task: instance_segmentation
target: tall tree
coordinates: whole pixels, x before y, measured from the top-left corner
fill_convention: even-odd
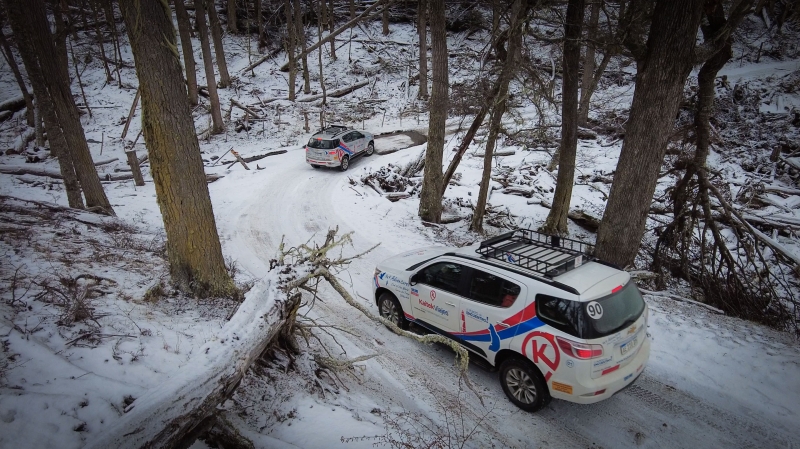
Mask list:
[[[292,4],[292,0],[284,0],[284,8],[287,32],[286,43],[286,50],[288,57],[289,72],[288,83],[288,101],[294,101],[296,97],[296,79],[297,71],[296,48],[296,28],[294,20],[294,13]]]
[[[593,81],[596,64],[596,44],[598,29],[599,18],[602,0],[592,0],[590,10],[590,16],[587,28],[587,36],[583,61],[583,72],[580,85],[580,99],[577,122],[579,126],[586,126],[588,122],[589,102],[593,91],[590,87]]]
[[[443,159],[445,127],[449,101],[449,88],[448,57],[445,24],[445,11],[444,0],[429,0],[429,12],[431,27],[432,61],[432,93],[430,103],[430,111],[428,141],[425,159],[425,170],[420,198],[419,215],[422,220],[435,223],[439,223],[441,219],[442,207],[442,165]]]
[[[569,209],[574,180],[577,143],[578,115],[578,98],[579,82],[578,77],[581,52],[581,33],[584,11],[584,0],[569,0],[566,12],[563,57],[562,108],[561,139],[559,151],[559,166],[555,191],[552,206],[543,228],[544,232],[567,234],[567,216]]]
[[[227,13],[228,17],[227,22],[228,31],[234,34],[238,33],[237,16],[237,9],[236,0],[227,0]],[[212,0],[208,8],[214,8],[213,1]]]
[[[217,134],[222,133],[225,128],[224,122],[222,118],[213,65],[209,40],[209,31],[206,23],[205,0],[194,0],[195,6],[195,10],[196,22],[200,39],[207,85],[211,107],[212,125],[211,134]]]
[[[306,37],[300,0],[293,0],[294,7],[295,31],[297,38],[297,42],[302,54],[302,65],[304,85],[303,90],[304,94],[311,94],[310,75],[308,65],[308,56],[306,50]]]
[[[384,7],[382,13],[382,33],[384,36],[389,35],[390,30],[389,29],[389,7]]]
[[[620,266],[629,266],[634,262],[645,228],[646,221],[666,147],[683,94],[683,87],[693,64],[695,43],[705,0],[659,0],[656,4],[646,46],[646,52],[638,67],[634,95],[626,128],[626,134],[606,208],[597,237],[596,256]]]
[[[21,91],[26,107],[26,118],[28,126],[33,127],[35,126],[35,111],[32,98],[25,83],[10,47],[2,31],[3,24],[0,20],[0,44],[5,59],[12,71],[15,77],[15,79]]]
[[[517,60],[521,49],[524,20],[527,14],[528,6],[528,0],[515,0],[512,5],[508,33],[508,48],[503,66],[497,84],[498,88],[492,104],[489,129],[485,151],[483,172],[479,190],[479,194],[470,226],[470,230],[477,232],[483,232],[483,220],[487,203],[493,158],[493,153],[499,133],[502,117],[506,111],[507,105],[509,85],[517,69]]]
[[[329,7],[328,9],[329,13],[328,17],[329,33],[333,33],[335,30],[335,15],[334,0],[329,0]],[[335,43],[335,39],[330,39],[330,47],[331,58],[334,62],[337,60]],[[321,0],[319,1],[325,1]]]
[[[198,91],[196,69],[196,62],[194,56],[191,40],[191,29],[189,16],[185,7],[184,0],[174,0],[179,33],[184,62],[187,84],[187,91],[190,104],[194,106],[198,104]]]
[[[23,61],[30,76],[40,78],[33,84],[35,97],[40,101],[47,97],[52,102],[46,105],[43,101],[42,106],[52,106],[51,110],[43,111],[48,133],[56,128],[63,132],[65,151],[58,151],[58,157],[72,160],[75,173],[84,194],[86,207],[91,210],[113,215],[114,211],[104,191],[93,162],[80,120],[80,115],[74,101],[69,84],[69,79],[64,77],[57,58],[56,51],[46,15],[43,0],[32,0],[25,2],[5,0],[6,8],[14,33],[19,43]],[[68,193],[71,188],[67,186]]]
[[[155,185],[158,203],[163,217],[167,240],[167,251],[172,281],[183,289],[199,296],[227,296],[235,291],[234,284],[226,271],[189,104],[185,91],[180,59],[175,51],[177,44],[171,18],[171,12],[167,2],[148,0],[121,2],[123,17],[127,28],[136,65],[142,104],[142,127],[151,163],[151,171]],[[202,10],[198,10],[198,16],[202,16]]]
[[[427,43],[427,16],[428,0],[418,0],[417,17],[417,24],[419,48],[419,88],[418,97],[421,99],[428,99],[428,59],[427,54],[428,50]]]
[[[222,27],[216,9],[214,0],[206,0],[207,11],[212,38],[213,40],[217,66],[220,74],[219,87],[224,88],[229,86],[231,81],[227,66],[222,39]]]

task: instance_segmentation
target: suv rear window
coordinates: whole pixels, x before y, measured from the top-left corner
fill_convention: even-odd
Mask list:
[[[574,301],[541,294],[535,296],[537,314],[543,322],[571,335],[583,339],[592,339],[601,338],[615,333],[630,325],[640,317],[644,310],[645,304],[639,291],[634,282],[629,282],[622,290],[602,298],[587,302]]]
[[[335,149],[339,145],[338,139],[332,140],[323,139],[315,138],[311,138],[309,141],[307,146],[310,148],[321,149]]]

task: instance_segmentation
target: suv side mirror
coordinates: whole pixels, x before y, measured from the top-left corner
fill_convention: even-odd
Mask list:
[[[413,286],[419,283],[421,279],[421,276],[420,272],[418,272],[416,273],[410,277],[409,282],[409,284]]]

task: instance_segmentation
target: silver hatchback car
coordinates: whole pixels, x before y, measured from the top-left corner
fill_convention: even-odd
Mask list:
[[[332,125],[314,134],[310,139],[305,148],[306,152],[306,160],[313,168],[328,167],[338,167],[343,171],[347,170],[352,159],[362,155],[371,156],[374,152],[374,137],[371,133],[360,131],[341,125]]]

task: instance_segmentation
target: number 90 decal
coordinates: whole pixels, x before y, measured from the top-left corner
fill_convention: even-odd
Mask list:
[[[603,309],[601,305],[596,301],[591,301],[593,302],[588,303],[586,307],[587,312],[589,317],[596,320],[602,318],[603,314]]]

